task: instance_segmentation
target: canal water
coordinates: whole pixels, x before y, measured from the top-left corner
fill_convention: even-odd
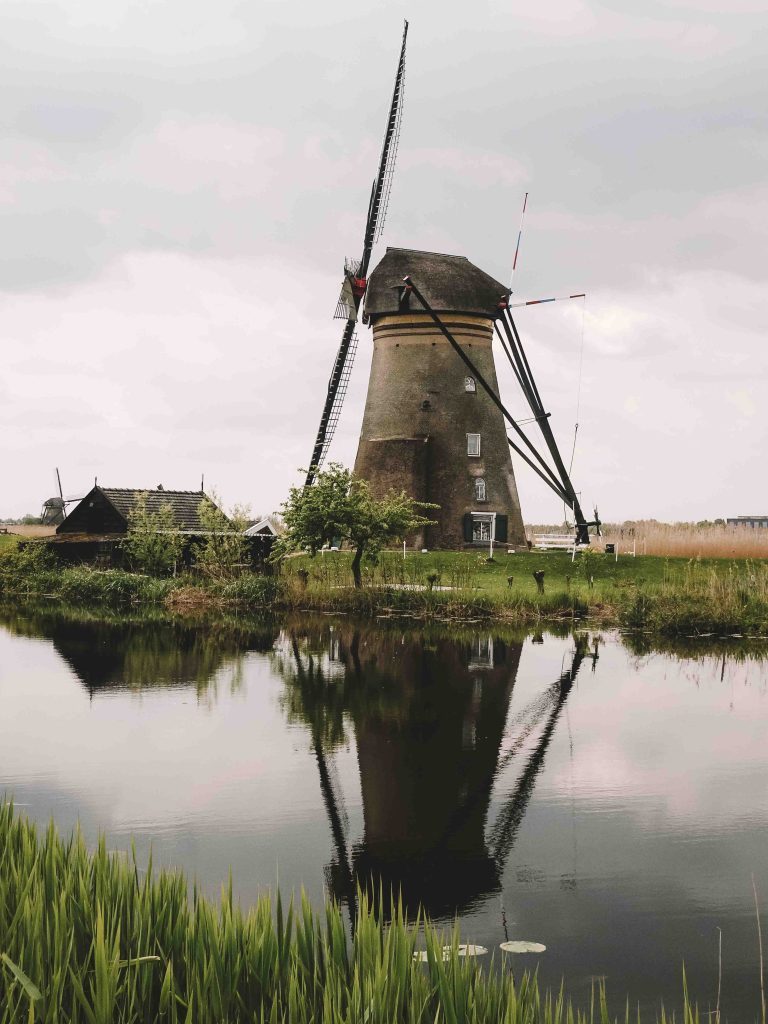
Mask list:
[[[103,831],[113,849],[127,849],[133,837],[143,858],[152,846],[155,864],[182,867],[214,897],[232,868],[235,891],[244,905],[277,883],[284,892],[304,887],[317,904],[328,890],[353,910],[357,881],[380,880],[448,926],[457,918],[462,940],[495,949],[507,938],[542,942],[547,952],[515,962],[538,970],[540,979],[585,1003],[595,978],[605,978],[613,1006],[680,1007],[684,963],[690,989],[705,1010],[715,1005],[721,959],[723,1019],[752,1020],[760,1013],[760,973],[753,877],[768,935],[768,666],[759,648],[657,650],[643,640],[605,631],[517,634],[476,625],[435,629],[383,620],[371,624],[328,618],[203,628],[176,623],[72,622],[49,611],[0,612],[0,791],[12,795],[21,811],[42,824],[53,818],[64,833],[79,822],[90,843]]]

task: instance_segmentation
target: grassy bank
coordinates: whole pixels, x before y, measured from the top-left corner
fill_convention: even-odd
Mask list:
[[[698,635],[768,635],[768,562],[623,556],[618,559],[595,551],[572,558],[563,552],[526,552],[511,554],[497,553],[493,561],[469,553],[385,554],[377,566],[369,568],[363,591],[352,590],[348,556],[342,552],[315,558],[291,559],[283,568],[283,584],[291,587],[292,599],[308,608],[366,614],[406,614],[438,618],[491,618],[531,625],[541,620],[595,619],[607,625],[618,625],[671,637]],[[534,574],[542,572],[541,593]]]
[[[176,614],[222,615],[241,612],[312,610],[364,616],[413,616],[421,619],[450,620],[492,619],[528,626],[543,621],[593,620],[670,637],[701,635],[768,635],[768,562],[747,560],[661,558],[653,556],[615,557],[593,551],[579,554],[574,562],[566,552],[498,552],[492,561],[474,553],[435,552],[422,554],[388,552],[365,570],[363,589],[353,588],[349,553],[336,551],[312,559],[304,556],[287,559],[274,578],[246,572],[231,581],[191,576],[164,579],[118,570],[98,570],[85,566],[54,568],[40,549],[31,548],[0,552],[0,596],[52,599],[71,605],[118,609],[157,607]],[[541,591],[535,576],[541,572]]]
[[[330,903],[319,916],[303,898],[298,907],[264,896],[246,912],[233,902],[231,886],[224,888],[218,906],[195,893],[190,901],[184,874],[142,872],[134,860],[107,852],[103,840],[92,854],[77,833],[64,842],[51,825],[43,837],[6,802],[0,808],[0,1024],[38,1021],[47,1024],[153,1024],[160,1021],[189,1024],[237,1024],[248,1021],[330,1024],[375,1024],[445,1022],[553,1024],[610,1020],[602,992],[586,1014],[571,1008],[563,994],[546,995],[530,976],[479,968],[477,960],[459,955],[459,935],[446,938],[424,921],[409,922],[397,906],[392,907],[388,925],[370,902],[362,896],[351,938],[338,907]],[[683,1019],[692,1023],[700,1018],[686,1000]]]

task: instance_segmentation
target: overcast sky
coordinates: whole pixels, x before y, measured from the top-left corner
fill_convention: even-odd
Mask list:
[[[509,278],[523,195],[531,193],[514,289],[519,299],[586,291],[585,316],[579,301],[521,310],[517,322],[560,443],[569,456],[574,434],[583,328],[583,370],[574,481],[588,509],[596,501],[604,518],[689,519],[766,512],[765,451],[768,437],[765,267],[767,208],[766,64],[768,11],[764,0],[688,0],[617,2],[356,2],[5,0],[0,5],[0,460],[0,516],[35,512],[55,488],[54,466],[60,467],[66,495],[82,494],[91,485],[196,489],[202,473],[227,504],[247,503],[255,514],[276,510],[308,461],[342,324],[332,320],[344,256],[359,256],[371,179],[375,173],[405,16],[410,20],[403,129],[388,218],[374,265],[386,244],[462,254],[504,282]],[[371,356],[371,332],[365,327],[331,458],[353,464]],[[526,521],[555,521],[563,508],[526,467],[515,466]],[[498,363],[504,396],[521,416],[524,405]]]

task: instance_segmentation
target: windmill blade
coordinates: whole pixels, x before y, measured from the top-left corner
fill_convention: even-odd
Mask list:
[[[405,58],[408,24],[406,20],[404,27],[400,55],[384,141],[380,158],[378,173],[373,185],[366,226],[363,256],[361,263],[361,277],[366,275],[373,245],[380,235],[386,214],[391,187],[402,119],[404,88]]]
[[[377,175],[372,187],[365,229],[362,259],[345,261],[345,276],[335,314],[337,318],[346,319],[339,348],[336,356],[304,486],[310,487],[325,457],[337,424],[350,377],[356,346],[355,324],[367,284],[366,276],[374,243],[382,226],[390,192],[402,114],[406,41],[408,24],[406,20],[392,99]]]

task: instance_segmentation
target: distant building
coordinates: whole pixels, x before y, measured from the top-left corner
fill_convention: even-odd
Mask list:
[[[740,526],[754,528],[768,528],[768,515],[762,515],[760,516],[742,516],[726,519],[727,526]]]

